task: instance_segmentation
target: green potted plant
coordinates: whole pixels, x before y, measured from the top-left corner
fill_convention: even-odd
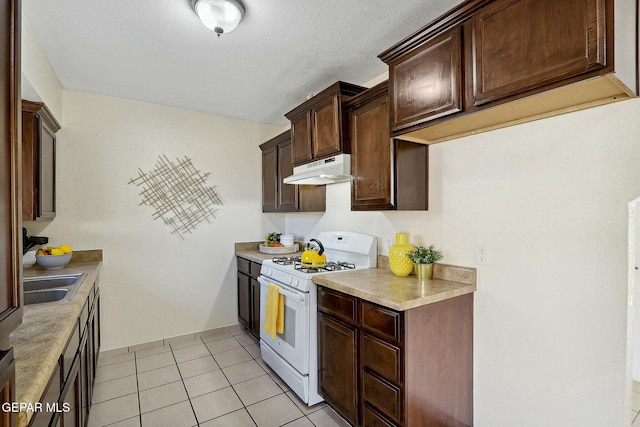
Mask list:
[[[427,248],[420,246],[416,247],[415,250],[408,252],[407,255],[414,264],[416,275],[418,279],[422,281],[431,279],[433,271],[433,263],[434,263],[443,258],[441,252],[435,250],[433,244]]]

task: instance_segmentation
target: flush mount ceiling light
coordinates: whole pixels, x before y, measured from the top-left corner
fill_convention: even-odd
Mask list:
[[[206,27],[220,35],[226,33],[233,31],[238,25],[244,17],[246,10],[244,5],[241,0],[192,0],[194,10]]]

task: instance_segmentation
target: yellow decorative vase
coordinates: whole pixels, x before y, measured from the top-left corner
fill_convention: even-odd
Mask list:
[[[396,239],[395,244],[390,247],[389,252],[389,261],[391,270],[395,275],[402,276],[407,276],[413,271],[413,264],[411,260],[407,255],[407,253],[414,250],[414,246],[408,244],[408,233],[396,233]]]
[[[421,281],[427,281],[431,279],[432,278],[433,270],[433,264],[415,264],[415,272],[418,280]]]

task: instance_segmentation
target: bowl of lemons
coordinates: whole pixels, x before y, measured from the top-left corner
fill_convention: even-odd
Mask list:
[[[64,268],[70,261],[73,253],[72,248],[68,245],[65,244],[58,247],[49,247],[38,250],[36,254],[36,262],[46,270],[56,270]]]

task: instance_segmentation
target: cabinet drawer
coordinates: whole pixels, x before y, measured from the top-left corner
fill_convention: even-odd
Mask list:
[[[325,312],[352,323],[357,323],[357,298],[319,286],[318,289],[318,309]]]
[[[401,313],[364,302],[362,303],[363,317],[363,326],[368,329],[372,330],[397,341],[401,341],[401,325],[402,321],[401,317]]]
[[[248,260],[243,258],[237,257],[237,270],[247,275],[251,275],[251,266],[250,268],[251,262]]]
[[[402,379],[401,361],[403,356],[399,347],[383,341],[366,333],[363,335],[362,356],[363,366],[374,371],[386,379],[399,384]]]
[[[260,274],[261,264],[253,262],[250,262],[250,274],[253,278],[257,279]]]
[[[371,404],[383,413],[394,420],[399,421],[402,413],[401,409],[402,405],[401,398],[401,393],[399,388],[376,377],[365,371],[363,378],[363,396],[365,401]]]
[[[364,408],[363,417],[363,427],[396,427],[396,424],[388,420],[372,408],[365,404]]]

